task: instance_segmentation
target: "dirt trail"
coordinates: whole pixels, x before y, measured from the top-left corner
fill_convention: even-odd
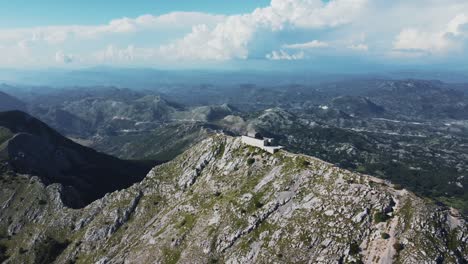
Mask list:
[[[400,191],[396,191],[395,202],[393,217],[385,223],[379,224],[374,232],[370,237],[371,241],[367,243],[367,248],[362,252],[363,258],[363,263],[371,263],[386,264],[393,263],[393,259],[396,253],[396,251],[393,246],[397,241],[395,236],[397,227],[399,220],[398,212],[399,210],[399,201],[398,196],[404,195],[404,190]],[[381,237],[381,233],[387,233],[391,236],[388,239],[384,239]]]

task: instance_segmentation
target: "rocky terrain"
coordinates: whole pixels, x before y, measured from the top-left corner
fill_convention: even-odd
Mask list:
[[[62,197],[65,204],[71,207],[81,207],[103,196],[108,192],[124,188],[143,179],[147,172],[157,162],[142,162],[121,160],[75,143],[61,135],[40,121],[20,111],[12,111],[8,112],[0,112],[0,162],[1,166],[16,173],[31,174],[39,177],[44,184],[49,185],[55,183],[63,184],[64,191]]]
[[[149,159],[166,161],[174,158],[193,145],[208,137],[209,133],[213,130],[211,126],[198,122],[185,122],[181,123],[174,123],[157,126],[148,131],[137,131],[130,133],[119,133],[112,135],[93,137],[87,145],[99,151],[125,159],[136,159],[145,160]]]
[[[62,133],[70,136],[86,138],[97,135],[108,136],[125,133],[144,132],[150,131],[168,123],[181,123],[208,122],[220,119],[236,111],[238,111],[226,104],[222,105],[215,105],[191,107],[186,107],[169,101],[150,92],[146,93],[128,91],[127,89],[110,89],[115,94],[110,95],[102,91],[83,93],[76,92],[76,96],[71,90],[71,97],[67,97],[58,92],[51,98],[39,101],[43,96],[33,99],[30,105],[30,112]]]
[[[442,206],[377,178],[344,170],[316,158],[282,151],[272,155],[255,148],[242,145],[239,139],[222,135],[212,135],[171,161],[153,168],[143,180],[124,190],[112,192],[81,209],[71,209],[64,206],[60,198],[64,190],[60,184],[44,185],[38,177],[16,173],[4,168],[2,175],[0,223],[0,257],[7,263],[263,263],[267,262],[348,263],[465,263],[468,257],[466,221],[456,210]]]
[[[292,152],[312,155],[349,170],[369,174],[391,181],[422,195],[457,208],[468,214],[468,116],[468,85],[461,83],[444,83],[440,81],[408,79],[381,79],[368,76],[364,79],[357,78],[305,84],[297,84],[291,81],[270,83],[266,85],[259,81],[235,84],[216,82],[212,79],[200,79],[200,83],[183,84],[170,82],[149,88],[131,89],[108,87],[23,88],[0,85],[0,90],[11,93],[25,102],[30,114],[39,118],[66,136],[81,144],[123,159],[147,159],[170,160],[214,132],[222,131],[230,135],[243,135],[249,130],[256,130],[277,140]]]
[[[402,185],[421,195],[435,198],[442,202],[450,204],[468,212],[468,180],[466,176],[468,172],[468,134],[461,123],[459,131],[454,124],[451,131],[442,131],[433,123],[419,123],[381,119],[358,119],[332,109],[317,108],[306,114],[296,113],[279,108],[272,108],[261,112],[245,120],[244,131],[248,128],[252,128],[267,136],[276,138],[280,144],[287,147],[290,151],[315,156],[345,168],[363,173],[367,173]]]

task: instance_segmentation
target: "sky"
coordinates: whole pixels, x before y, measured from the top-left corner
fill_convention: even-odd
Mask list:
[[[174,68],[213,68],[310,69],[345,69],[406,68],[458,70],[468,69],[468,0],[277,0],[265,1],[243,0],[234,1],[208,0],[187,1],[139,0],[128,1],[92,0],[69,1],[57,0],[12,0],[0,2],[0,67],[21,69],[38,68],[78,68],[98,66]]]

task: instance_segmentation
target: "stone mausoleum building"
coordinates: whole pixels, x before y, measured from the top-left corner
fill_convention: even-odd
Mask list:
[[[260,148],[272,154],[273,154],[283,148],[282,146],[275,146],[274,143],[274,139],[272,138],[267,138],[263,137],[260,133],[254,132],[249,132],[246,136],[242,136],[242,143],[252,146]]]

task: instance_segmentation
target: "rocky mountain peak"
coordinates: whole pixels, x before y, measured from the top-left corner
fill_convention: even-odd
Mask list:
[[[40,233],[52,237],[58,228],[70,239],[54,260],[60,264],[70,260],[80,263],[145,263],[149,262],[172,263],[197,263],[216,262],[239,263],[278,262],[307,262],[314,263],[347,262],[386,263],[397,261],[404,263],[447,262],[460,262],[468,257],[466,222],[455,211],[442,207],[382,180],[344,170],[316,158],[282,151],[272,155],[254,147],[243,145],[239,139],[222,135],[213,135],[169,162],[153,168],[143,181],[124,190],[111,193],[80,210],[57,210],[52,202],[43,208],[34,221],[42,224],[29,227],[27,223],[19,226],[15,219],[8,225],[1,221],[7,230],[15,230],[14,241],[29,228],[41,228]],[[17,193],[2,212],[6,215],[18,205],[14,202],[23,194]],[[11,260],[24,260],[35,255],[14,253],[12,248]],[[41,238],[25,239],[33,245],[41,242]],[[46,213],[56,210],[52,215]]]

